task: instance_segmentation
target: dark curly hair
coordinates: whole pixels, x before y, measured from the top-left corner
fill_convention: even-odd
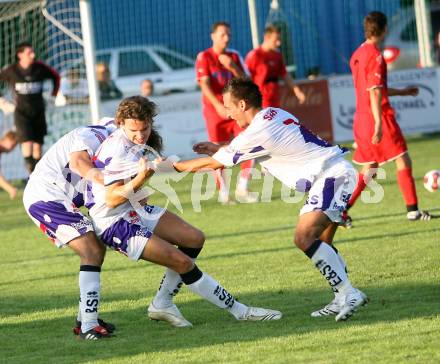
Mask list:
[[[154,126],[154,117],[157,116],[157,105],[147,98],[140,96],[133,96],[124,99],[119,105],[116,112],[115,120],[115,124],[119,126],[124,124],[125,119],[129,119],[142,120],[151,124],[151,133],[146,143],[149,146],[160,154],[163,149],[163,142],[162,138]]]

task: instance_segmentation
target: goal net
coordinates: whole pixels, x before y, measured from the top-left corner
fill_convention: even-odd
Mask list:
[[[15,53],[18,44],[24,41],[29,42],[33,45],[36,53],[36,59],[44,61],[60,73],[62,80],[62,89],[67,81],[86,80],[83,45],[81,30],[81,21],[78,0],[23,0],[21,1],[0,1],[0,63],[1,67],[15,62]],[[88,94],[87,83],[78,81],[77,86],[68,100],[60,93],[56,99],[50,96],[52,84],[48,82],[44,87],[44,95],[47,102],[46,117],[48,128],[48,134],[45,139],[45,147],[49,146],[67,132],[80,125],[86,124],[90,118],[90,111],[88,106],[85,102]],[[24,178],[27,174],[24,169],[20,151],[18,147],[12,152],[1,156],[1,164],[2,172],[7,178],[14,179]],[[13,127],[13,114],[0,111],[0,136]],[[6,99],[12,100],[11,92],[5,84],[0,83],[0,91]]]

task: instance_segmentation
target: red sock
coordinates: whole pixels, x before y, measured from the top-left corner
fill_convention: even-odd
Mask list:
[[[397,171],[397,181],[400,189],[403,195],[407,207],[413,207],[412,209],[418,210],[416,209],[418,203],[416,191],[415,184],[412,174],[412,168],[405,168]]]
[[[223,184],[224,184],[223,173],[224,169],[223,167],[213,171],[216,184],[217,190],[220,190]]]
[[[247,178],[248,178],[250,173],[250,169],[253,168],[254,162],[254,160],[250,160],[240,163],[241,171],[240,177]]]
[[[359,173],[358,176],[358,181],[355,189],[347,205],[347,209],[353,206],[356,201],[359,197],[364,189],[365,189],[366,185],[365,179],[365,175],[361,173]]]

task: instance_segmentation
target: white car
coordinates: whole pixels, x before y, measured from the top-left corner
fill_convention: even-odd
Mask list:
[[[413,7],[407,7],[399,11],[396,15],[392,17],[388,25],[388,32],[384,44],[383,54],[389,70],[409,68],[415,68],[420,66],[420,61],[418,45],[415,13]],[[430,9],[432,37],[432,43],[436,38],[437,34],[440,30],[440,3],[431,3]]]
[[[195,60],[161,45],[151,45],[147,46],[133,46],[118,48],[100,50],[96,52],[97,62],[103,62],[109,65],[112,79],[123,93],[124,97],[139,94],[140,85],[143,80],[147,78],[153,81],[155,94],[165,94],[170,92],[189,91],[196,90],[197,86],[195,72],[194,68]]]
[[[161,45],[150,45],[148,46],[131,46],[100,50],[96,51],[96,63],[104,62],[109,66],[111,78],[125,97],[136,95],[140,94],[140,86],[143,80],[148,79],[153,80],[155,96],[174,92],[193,91],[197,89],[197,85],[194,66],[195,60]],[[60,106],[66,104],[63,92],[65,88],[74,99],[88,97],[84,60],[78,60],[69,65],[66,69],[61,72],[61,91],[57,97],[56,105]],[[71,77],[76,72],[75,81],[73,87]]]

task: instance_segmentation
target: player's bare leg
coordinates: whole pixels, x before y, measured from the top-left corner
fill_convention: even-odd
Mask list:
[[[336,321],[347,320],[359,306],[364,305],[367,301],[366,296],[361,292],[352,286],[347,274],[344,262],[335,248],[330,244],[320,239],[320,237],[327,236],[333,239],[332,232],[334,229],[333,224],[324,212],[316,210],[306,213],[300,216],[295,233],[294,241],[297,247],[301,249],[312,261],[327,281],[335,294],[338,294],[337,300],[340,301],[339,305],[339,309],[331,312],[328,314],[336,314]]]
[[[41,144],[34,142],[33,141],[32,148],[33,165],[33,169],[35,169],[35,167],[39,160],[41,159],[42,155],[42,144]]]
[[[358,174],[357,184],[353,193],[347,205],[346,210],[342,214],[342,222],[338,225],[348,228],[352,228],[352,219],[348,214],[348,210],[352,207],[360,196],[362,192],[366,187],[371,180],[376,177],[375,171],[378,167],[378,163],[374,163],[368,164],[363,165],[361,170]]]
[[[428,212],[419,210],[418,206],[418,202],[415,184],[414,179],[412,173],[412,162],[408,153],[406,153],[400,156],[395,160],[397,171],[397,179],[399,187],[404,198],[407,210],[407,216],[408,220],[412,221],[419,220],[430,220],[431,216]]]
[[[179,247],[179,249],[194,261],[199,254],[203,246],[205,239],[203,232],[189,224],[178,216],[171,212],[167,211],[161,217],[154,230],[155,234],[162,239],[170,243]],[[160,316],[160,311],[170,309],[174,310],[173,297],[178,294],[183,283],[180,274],[171,268],[167,268],[162,279],[158,290],[153,300],[148,309],[148,314],[150,318],[154,318]],[[189,322],[181,316],[173,318],[172,324],[178,327],[192,326]]]
[[[25,162],[25,166],[29,174],[31,174],[34,168],[34,164],[33,157],[32,152],[33,154],[33,142],[31,141],[27,141],[22,143],[21,144],[22,155],[23,157]]]
[[[140,259],[146,260],[154,263],[162,265],[178,273],[191,291],[197,294],[220,308],[225,309],[230,313],[238,320],[276,320],[281,318],[282,314],[278,311],[263,309],[249,307],[239,302],[230,294],[215,280],[207,274],[200,271],[191,258],[171,244],[155,235],[151,235]],[[157,315],[156,319],[168,321],[173,325],[180,327],[181,315],[176,306],[174,305],[168,310],[164,310],[155,312]]]
[[[17,189],[3,177],[3,176],[0,172],[0,188],[4,189],[9,195],[10,199],[14,199],[16,197],[17,193]]]

